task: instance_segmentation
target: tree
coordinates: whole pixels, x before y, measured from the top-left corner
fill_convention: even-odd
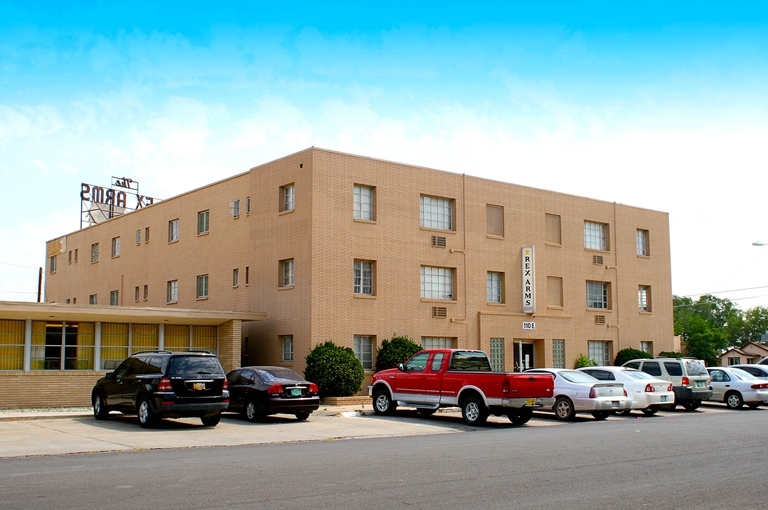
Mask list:
[[[703,295],[695,303],[691,298],[674,296],[674,328],[675,334],[680,335],[686,346],[685,351],[686,355],[706,360],[713,360],[721,352],[730,346],[737,344],[744,326],[743,312],[729,300],[709,295]]]
[[[416,353],[423,349],[422,347],[414,342],[408,336],[396,336],[389,340],[383,340],[381,347],[377,355],[376,362],[376,371],[397,367],[399,363],[404,363]]]
[[[768,331],[768,308],[761,306],[757,306],[746,311],[744,315],[744,323],[738,345],[743,346],[751,342],[756,342],[763,341],[764,336]]]
[[[306,379],[317,384],[319,388],[321,397],[327,397],[331,396],[338,397],[355,395],[360,390],[364,376],[364,369],[351,348],[338,346],[332,341],[328,341],[313,348],[306,358],[306,369],[304,374]]]
[[[648,358],[652,358],[653,356],[647,352],[632,348],[625,348],[618,352],[614,362],[614,366],[621,366],[628,361],[635,359]]]

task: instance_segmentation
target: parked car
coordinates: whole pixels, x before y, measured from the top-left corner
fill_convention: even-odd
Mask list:
[[[596,366],[578,369],[602,381],[616,381],[622,383],[632,401],[631,409],[620,411],[621,414],[628,414],[633,410],[639,410],[649,416],[660,410],[668,410],[674,407],[675,397],[672,385],[669,381],[658,379],[644,372],[631,368],[611,366]]]
[[[230,392],[230,400],[229,411],[240,412],[250,421],[259,421],[267,416],[280,413],[285,414],[292,414],[300,421],[306,420],[312,412],[318,409],[320,404],[319,389],[317,385],[306,380],[293,370],[284,367],[272,366],[251,366],[236,369],[226,374]]]
[[[735,365],[729,365],[729,367],[734,368],[738,368],[747,372],[760,379],[768,379],[768,365],[750,364],[739,364]]]
[[[711,367],[707,369],[711,378],[711,385],[713,393],[709,400],[725,403],[729,408],[740,409],[746,403],[749,408],[755,409],[768,400],[768,382],[760,379],[742,369],[730,367]]]
[[[647,373],[654,377],[668,381],[672,383],[675,395],[675,405],[680,404],[688,411],[693,411],[701,405],[702,401],[710,398],[712,394],[710,387],[710,378],[703,361],[691,358],[650,358],[646,359],[637,359],[626,362],[621,366],[637,369]]]
[[[554,378],[554,391],[555,403],[549,410],[553,411],[558,420],[573,420],[577,413],[591,413],[596,420],[603,420],[616,411],[620,411],[631,408],[632,401],[622,383],[618,382],[603,382],[588,374],[577,370],[549,368],[528,369],[524,373],[552,374]],[[544,407],[539,410],[548,410]]]
[[[116,369],[98,380],[92,391],[93,416],[98,420],[106,419],[112,410],[137,415],[141,426],[145,428],[151,427],[163,418],[200,417],[204,426],[214,426],[219,423],[222,411],[227,409],[229,398],[228,386],[224,371],[218,358],[209,352],[142,351],[133,354],[118,365]]]

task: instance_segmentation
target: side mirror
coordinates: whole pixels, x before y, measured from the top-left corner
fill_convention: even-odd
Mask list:
[[[114,372],[109,372],[105,374],[105,378],[110,380],[114,380],[115,378]]]
[[[403,363],[399,363],[397,367],[400,371],[405,371],[405,368]]]

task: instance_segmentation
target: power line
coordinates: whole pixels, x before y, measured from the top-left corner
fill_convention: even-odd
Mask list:
[[[4,262],[0,262],[0,264],[7,265],[11,266],[24,268],[38,270],[40,266],[36,267],[26,266],[22,265]]]
[[[690,297],[706,295],[711,295],[724,293],[737,292],[751,290],[766,289],[768,286],[760,286],[758,287],[754,287],[738,289],[718,291],[705,292],[701,293],[697,293],[686,295],[680,297]]]

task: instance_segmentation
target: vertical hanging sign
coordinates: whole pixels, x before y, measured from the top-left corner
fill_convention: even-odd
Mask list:
[[[522,248],[522,312],[531,314],[535,312],[535,278],[534,267],[535,263],[533,246],[526,246]]]

